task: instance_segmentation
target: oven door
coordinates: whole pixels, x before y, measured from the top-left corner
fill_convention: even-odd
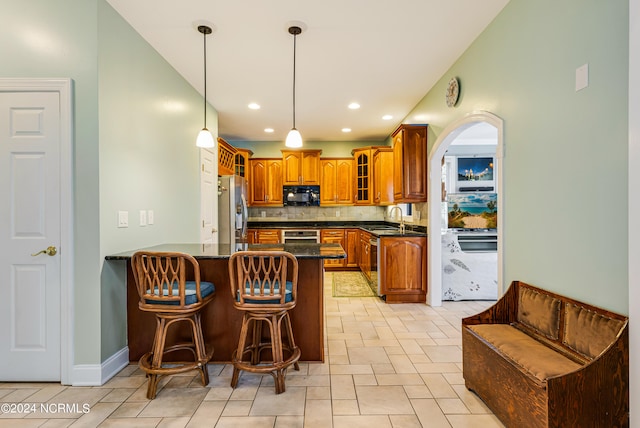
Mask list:
[[[286,229],[282,231],[282,242],[286,244],[287,243],[320,243],[320,231],[318,230],[307,229],[295,230],[288,230]]]

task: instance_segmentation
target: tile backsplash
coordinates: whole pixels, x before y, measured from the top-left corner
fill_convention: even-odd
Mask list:
[[[295,221],[383,221],[387,220],[395,222],[398,220],[392,220],[387,218],[387,207],[373,206],[353,206],[331,207],[284,207],[249,207],[249,221],[284,221],[288,220]],[[427,203],[422,204],[413,204],[413,212],[414,212],[412,224],[427,225]]]
[[[307,221],[334,221],[355,220],[384,221],[385,207],[371,206],[318,207],[288,207],[249,207],[249,221],[280,221],[284,220]]]

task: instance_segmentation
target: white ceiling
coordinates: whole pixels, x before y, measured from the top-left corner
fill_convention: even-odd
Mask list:
[[[297,37],[296,78],[296,125],[305,141],[377,141],[385,139],[416,105],[506,4],[509,0],[322,0],[243,0],[107,0],[180,74],[202,94],[204,89],[203,74],[203,37],[195,27],[204,23],[214,27],[214,33],[207,38],[207,99],[219,114],[219,135],[229,140],[283,141],[292,125],[293,57],[293,37],[287,30],[291,23],[303,23],[303,33]],[[362,107],[357,110],[349,110],[347,104],[357,101]],[[252,101],[261,105],[260,110],[251,110],[247,107]],[[268,127],[275,129],[271,135],[263,131]],[[381,120],[387,114],[394,116],[391,120]],[[347,127],[353,131],[346,134],[340,130]]]

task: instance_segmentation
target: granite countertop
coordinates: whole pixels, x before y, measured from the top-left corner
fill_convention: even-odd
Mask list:
[[[277,221],[269,220],[265,221],[255,220],[250,220],[248,224],[248,228],[289,229],[293,229],[320,228],[324,229],[339,228],[358,228],[370,233],[378,237],[427,236],[427,227],[408,223],[405,223],[405,234],[400,233],[399,224],[395,223],[380,221],[315,221],[311,220],[307,221]]]
[[[346,258],[346,254],[342,247],[338,244],[333,243],[315,244],[311,243],[267,244],[237,244],[235,247],[228,244],[208,244],[186,243],[168,243],[155,246],[128,251],[106,256],[104,260],[129,260],[135,252],[139,250],[183,252],[191,255],[199,260],[208,259],[228,259],[232,253],[243,250],[270,251],[286,251],[301,259],[339,259]]]

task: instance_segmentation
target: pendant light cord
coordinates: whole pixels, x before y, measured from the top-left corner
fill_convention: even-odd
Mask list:
[[[296,103],[296,44],[297,34],[294,33],[294,43],[293,64],[293,128],[295,129],[295,125]]]
[[[206,112],[207,108],[207,98],[206,100],[207,92],[207,52],[206,45],[207,31],[203,31],[204,43],[204,98],[204,126],[205,130],[207,128],[206,123],[207,116]]]

